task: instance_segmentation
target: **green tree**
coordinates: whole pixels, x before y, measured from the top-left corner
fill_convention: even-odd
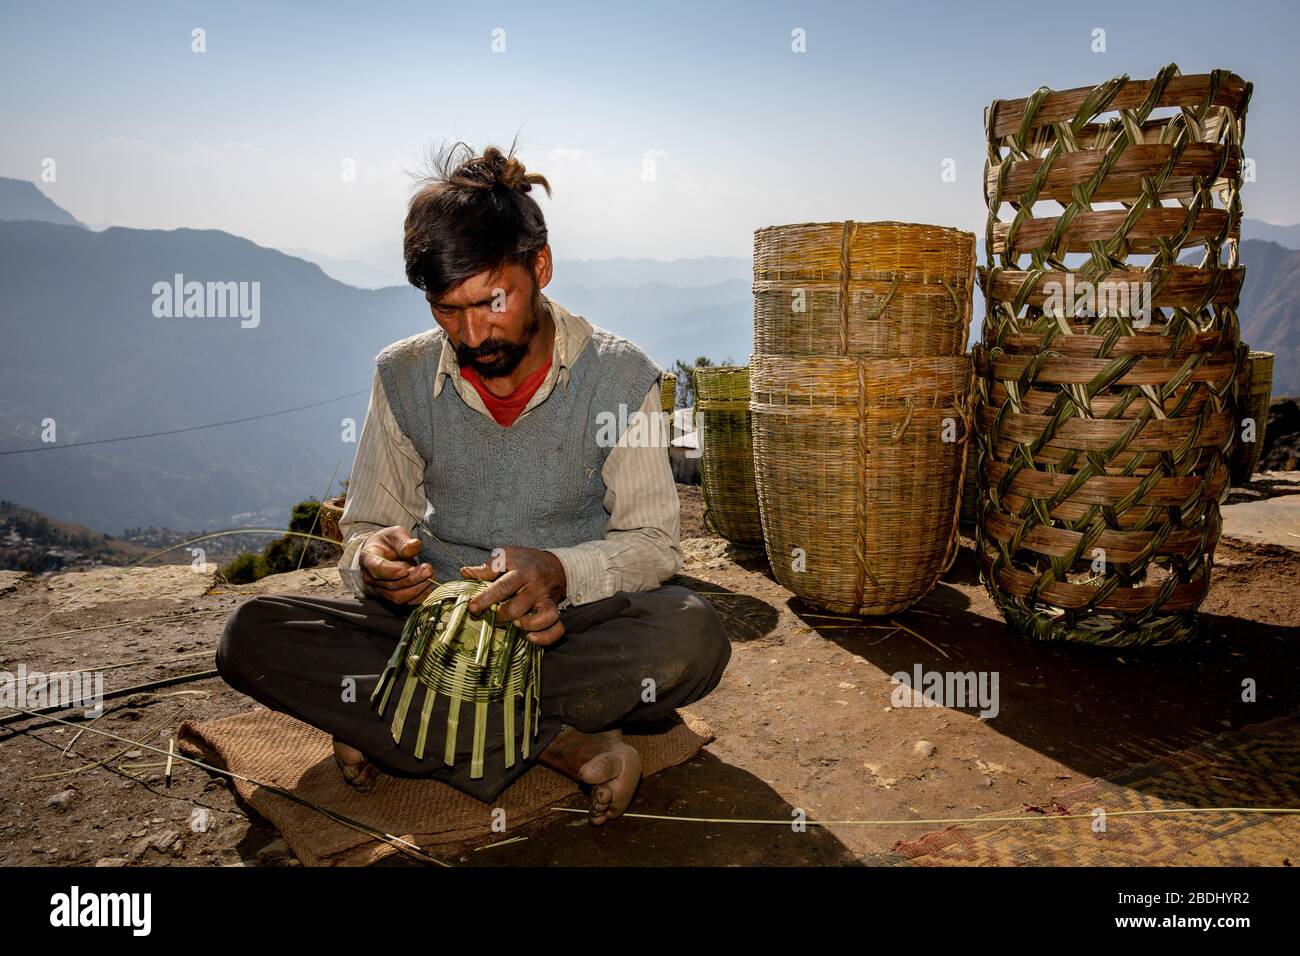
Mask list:
[[[320,535],[319,520],[320,503],[312,498],[297,504],[293,507],[287,531],[294,533],[276,539],[267,544],[260,555],[245,551],[222,568],[222,575],[232,583],[248,583],[270,574],[288,573],[302,567],[312,567],[336,561],[340,548],[333,544],[301,537],[301,533]]]
[[[227,564],[221,568],[221,575],[229,582],[233,584],[241,584],[252,583],[267,574],[266,564],[261,555],[246,552],[239,555]]]

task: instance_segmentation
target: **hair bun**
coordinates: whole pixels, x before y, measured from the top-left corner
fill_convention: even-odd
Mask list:
[[[502,170],[497,176],[497,181],[508,188],[521,190],[527,193],[531,188],[531,183],[526,180],[527,172],[525,167],[518,159],[510,158],[506,162]]]
[[[509,155],[504,154],[496,146],[487,146],[481,156],[472,156],[459,164],[453,173],[445,177],[445,182],[451,185],[480,190],[490,190],[499,185],[507,189],[524,193],[530,192],[533,185],[541,185],[549,195],[550,187],[545,177],[535,173],[529,173],[523,163],[514,157],[513,146]]]
[[[486,187],[498,185],[527,192],[531,189],[531,184],[527,179],[527,171],[524,165],[512,155],[507,156],[494,146],[489,146],[485,150],[480,160]]]

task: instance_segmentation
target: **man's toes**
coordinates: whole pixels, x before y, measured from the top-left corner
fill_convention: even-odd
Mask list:
[[[618,754],[605,753],[596,756],[589,760],[580,768],[579,775],[585,783],[595,785],[607,784],[618,776],[622,768]],[[605,787],[606,792],[609,788]]]

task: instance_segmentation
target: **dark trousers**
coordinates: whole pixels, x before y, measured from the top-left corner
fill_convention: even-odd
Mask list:
[[[217,651],[217,666],[227,684],[271,709],[291,715],[362,751],[379,767],[397,776],[434,777],[488,803],[529,766],[566,724],[587,733],[654,723],[713,691],[730,658],[730,644],[713,605],[685,587],[672,585],[641,592],[620,592],[608,598],[561,611],[566,634],[543,651],[539,735],[531,741],[529,758],[507,769],[503,731],[489,724],[483,777],[471,780],[468,756],[444,766],[441,745],[428,747],[422,760],[414,756],[416,708],[412,708],[399,745],[392,740],[391,721],[377,715],[369,700],[412,609],[380,599],[324,598],[284,595],[257,596],[240,605],[228,620]],[[430,725],[430,739],[443,740],[447,714],[445,701],[434,713]]]

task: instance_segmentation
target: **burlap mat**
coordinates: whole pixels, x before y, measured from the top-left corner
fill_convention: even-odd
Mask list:
[[[550,813],[550,808],[581,792],[577,784],[547,767],[536,765],[500,794],[490,806],[437,781],[383,776],[377,788],[361,795],[344,783],[332,757],[331,736],[286,715],[262,707],[246,713],[201,723],[183,722],[177,734],[181,753],[268,784],[278,786],[329,810],[413,842],[437,856],[437,848],[460,844],[496,842]],[[237,794],[280,830],[285,841],[304,865],[369,865],[399,852],[396,848],[254,784],[235,779]],[[641,756],[645,777],[690,759],[715,736],[705,722],[682,710],[681,720],[662,733],[625,737]],[[491,831],[492,811],[499,806],[505,810],[509,835]]]

